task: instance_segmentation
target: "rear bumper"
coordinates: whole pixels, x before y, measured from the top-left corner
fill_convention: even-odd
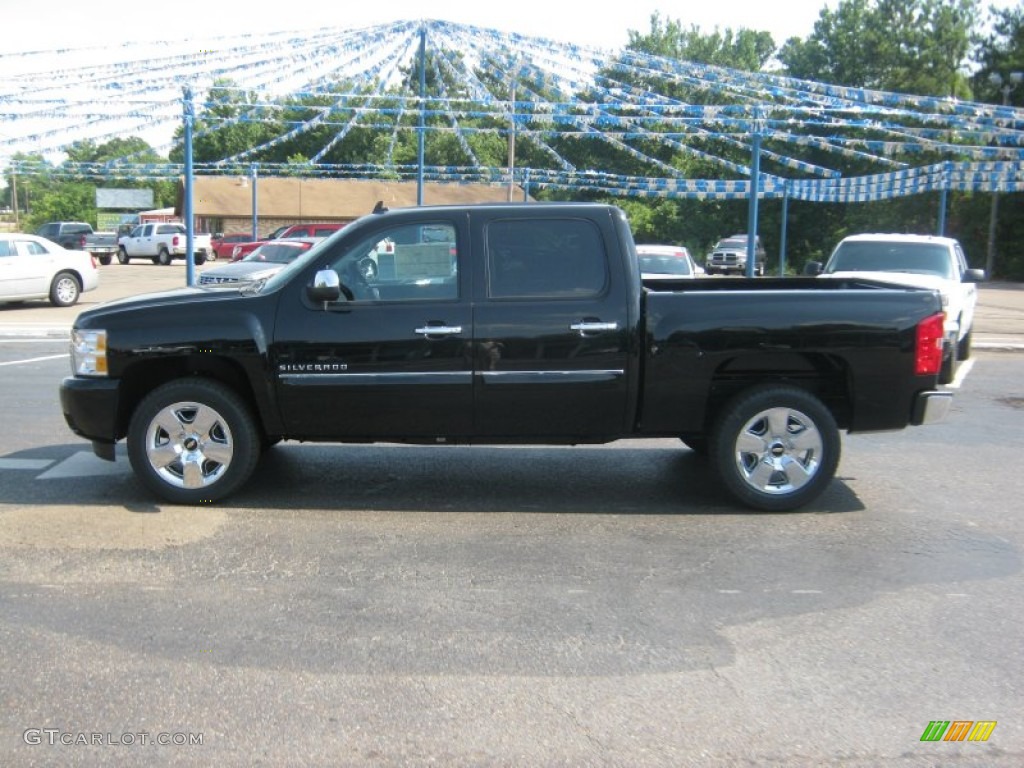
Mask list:
[[[953,400],[953,391],[926,391],[917,394],[914,401],[911,421],[912,425],[924,425],[940,423],[946,419],[951,408]]]

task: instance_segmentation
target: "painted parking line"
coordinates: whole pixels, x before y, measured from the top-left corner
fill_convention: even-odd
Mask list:
[[[54,463],[53,460],[31,459],[20,459],[0,458],[0,470],[40,470],[45,469]]]
[[[0,362],[0,367],[13,366],[58,359],[65,359],[70,356],[66,353],[62,354],[39,357],[4,362]]]
[[[962,385],[967,376],[973,367],[975,362],[973,359],[969,359],[958,366],[956,374],[953,381],[946,386],[951,389],[959,389]]]
[[[49,469],[36,478],[40,480],[61,479],[117,475],[128,473],[131,469],[126,461],[112,462],[96,457],[91,451],[80,451]]]

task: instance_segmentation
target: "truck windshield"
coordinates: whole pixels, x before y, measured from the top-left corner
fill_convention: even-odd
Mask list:
[[[871,271],[900,272],[937,275],[947,279],[953,279],[952,264],[948,248],[939,244],[912,243],[873,242],[847,242],[840,245],[832,256],[825,270],[828,274],[853,271]]]

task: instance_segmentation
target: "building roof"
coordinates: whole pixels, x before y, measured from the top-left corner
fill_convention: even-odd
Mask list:
[[[259,216],[300,220],[323,219],[353,219],[371,212],[379,200],[390,208],[417,206],[417,182],[370,180],[279,178],[258,178],[256,198]],[[196,176],[193,183],[193,212],[195,216],[246,217],[252,215],[253,196],[250,178],[243,176]],[[424,183],[423,202],[427,205],[465,204],[508,201],[508,185]],[[182,215],[184,207],[184,181],[179,183],[176,211]],[[522,188],[516,187],[513,196],[515,200],[523,200]]]

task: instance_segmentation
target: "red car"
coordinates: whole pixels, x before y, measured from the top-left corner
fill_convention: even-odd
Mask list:
[[[314,237],[323,238],[332,235],[346,225],[342,223],[332,222],[324,222],[322,223],[307,223],[292,225],[283,230],[277,230],[271,238],[276,239],[288,239]],[[238,243],[231,250],[231,262],[239,261],[267,241],[263,240]]]
[[[246,233],[235,233],[233,234],[225,234],[212,238],[211,246],[216,259],[228,259],[231,257],[233,248],[240,243],[250,242],[252,239],[250,234]]]

